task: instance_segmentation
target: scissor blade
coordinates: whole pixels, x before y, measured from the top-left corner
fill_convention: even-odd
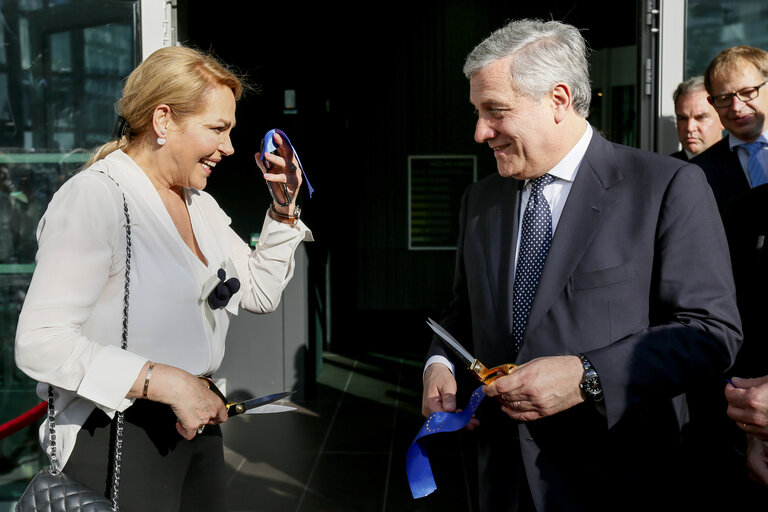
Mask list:
[[[236,415],[244,413],[255,408],[269,404],[286,397],[293,393],[291,392],[281,392],[265,396],[234,403],[228,405],[228,414],[230,417]]]
[[[467,367],[471,367],[474,363],[476,359],[447,331],[435,321],[430,318],[429,317],[427,323],[430,327],[453,351],[464,363]]]

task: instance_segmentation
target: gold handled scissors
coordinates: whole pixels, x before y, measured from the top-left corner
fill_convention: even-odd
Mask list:
[[[515,364],[505,364],[490,368],[488,368],[465,349],[452,335],[436,322],[428,317],[427,324],[440,338],[462,361],[479,381],[487,385],[502,376],[510,374],[516,366]]]

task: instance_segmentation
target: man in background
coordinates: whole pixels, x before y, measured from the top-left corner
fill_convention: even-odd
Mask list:
[[[766,116],[768,112],[768,52],[751,46],[736,46],[723,51],[714,58],[705,72],[705,86],[709,94],[709,100],[714,107],[728,135],[692,160],[703,169],[712,188],[722,214],[733,200],[750,189],[768,182],[768,152],[766,136]]]
[[[706,150],[713,144],[722,139],[723,126],[715,109],[708,101],[708,94],[705,88],[703,76],[694,76],[679,84],[673,94],[675,109],[677,134],[682,147],[680,151],[673,153],[671,156],[687,161]]]
[[[721,404],[735,422],[729,424],[732,431],[726,432],[738,448],[746,442],[746,466],[753,478],[768,487],[768,423],[765,419],[768,413],[768,343],[764,319],[768,303],[768,247],[765,242],[768,230],[768,148],[766,116],[768,112],[768,52],[751,46],[736,46],[722,51],[715,57],[706,70],[705,81],[710,103],[714,106],[729,135],[692,161],[703,169],[718,201],[728,239],[737,294],[737,299],[743,325],[744,341],[731,373],[733,385],[725,385],[725,397],[729,402]],[[744,457],[738,456],[739,469],[733,468],[732,472],[743,477],[731,484],[735,495],[740,495],[747,501],[767,502],[768,490],[754,488],[742,473],[745,467]],[[723,432],[710,431],[701,436],[713,439],[725,439]],[[713,418],[708,424],[717,425]]]

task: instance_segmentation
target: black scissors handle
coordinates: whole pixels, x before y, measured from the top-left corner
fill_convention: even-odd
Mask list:
[[[198,377],[205,382],[209,389],[221,399],[224,403],[228,411],[231,404],[229,403],[224,395],[210,378],[204,377]]]

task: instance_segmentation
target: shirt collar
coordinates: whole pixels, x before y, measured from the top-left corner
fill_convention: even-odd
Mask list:
[[[547,173],[555,177],[569,182],[573,182],[589,145],[593,134],[593,129],[589,123],[585,123],[586,128],[583,134],[577,142],[561,161],[560,161]]]
[[[729,132],[729,147],[732,151],[738,146],[745,144],[747,142],[738,138]],[[754,142],[760,141],[768,145],[768,130],[765,130]]]

